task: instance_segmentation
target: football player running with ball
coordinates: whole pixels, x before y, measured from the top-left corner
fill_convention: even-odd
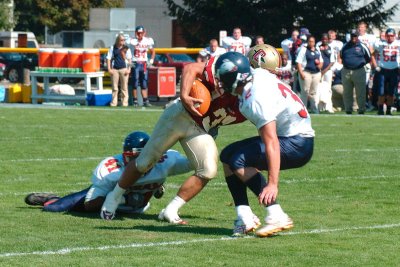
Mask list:
[[[234,200],[237,217],[234,224],[233,236],[242,236],[253,231],[260,226],[260,221],[250,208],[246,190],[246,186],[258,197],[259,203],[265,206],[267,214],[265,221],[266,225],[256,230],[256,235],[260,237],[266,237],[293,227],[293,222],[277,202],[279,175],[280,170],[302,167],[310,160],[313,153],[314,131],[311,126],[311,120],[306,108],[297,95],[285,84],[268,71],[278,69],[279,55],[269,47],[261,45],[252,48],[249,53],[250,60],[243,56],[239,59],[230,56],[220,57],[216,63],[216,77],[222,85],[225,91],[238,96],[240,100],[240,112],[257,127],[259,135],[233,143],[224,148],[219,157],[223,163],[226,180],[229,189]],[[262,174],[261,170],[268,170],[268,182]],[[250,62],[254,70],[250,73]]]
[[[102,160],[93,172],[92,177],[92,185],[88,188],[78,192],[62,197],[53,194],[45,193],[32,193],[26,196],[25,201],[28,205],[36,205],[43,206],[43,211],[54,212],[76,211],[87,212],[99,212],[107,194],[107,193],[113,190],[125,168],[126,164],[138,156],[142,149],[149,139],[149,135],[144,132],[136,131],[129,134],[125,139],[123,146],[123,153],[106,158]],[[163,184],[168,176],[186,173],[192,170],[188,159],[175,150],[169,150],[163,154],[151,170],[137,180],[137,182],[128,189],[118,206],[118,210],[125,213],[135,213],[140,214],[145,212],[150,206],[150,200],[153,196],[160,199],[164,192]]]
[[[100,215],[103,219],[110,220],[114,218],[118,204],[126,190],[154,165],[164,152],[179,141],[192,165],[195,171],[183,184],[174,198],[159,215],[159,219],[175,224],[187,224],[178,216],[178,211],[183,205],[194,197],[205,187],[209,180],[214,178],[217,174],[218,152],[213,136],[219,126],[242,122],[246,119],[239,113],[238,98],[220,89],[215,78],[215,63],[218,57],[212,57],[206,62],[190,63],[183,68],[180,98],[168,105],[159,119],[154,128],[149,140],[138,157],[129,163],[114,190],[107,195]],[[211,103],[207,112],[203,115],[195,109],[203,100],[188,96],[196,78],[200,78],[211,94]]]

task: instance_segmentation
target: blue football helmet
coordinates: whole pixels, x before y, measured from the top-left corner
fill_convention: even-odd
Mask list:
[[[240,83],[244,83],[251,79],[250,63],[247,57],[237,52],[228,52],[219,56],[216,62],[215,66],[216,78],[224,90],[232,94],[235,94],[235,90]]]
[[[123,146],[123,156],[125,164],[126,164],[131,160],[139,155],[141,151],[150,138],[148,134],[144,132],[139,131],[135,131],[129,134],[128,134],[124,141]]]

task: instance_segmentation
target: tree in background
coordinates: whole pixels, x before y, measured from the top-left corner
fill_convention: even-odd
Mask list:
[[[9,4],[10,4],[10,1],[6,0],[0,0],[0,29],[3,30],[7,31],[10,29],[12,29],[15,23],[14,21],[10,20],[11,8]]]
[[[51,33],[56,33],[63,30],[88,30],[89,24],[89,16],[90,8],[102,8],[123,7],[123,0],[51,0],[14,0],[15,12],[18,16],[18,21],[15,30],[26,31],[32,31],[39,37],[44,35],[45,25],[46,25]]]
[[[384,10],[385,0],[374,0],[364,7],[354,10],[350,0],[262,0],[255,1],[241,0],[187,0],[179,1],[181,5],[172,0],[163,0],[168,4],[169,15],[177,18],[179,24],[182,28],[184,37],[190,46],[204,46],[212,38],[218,38],[219,30],[227,30],[229,35],[234,27],[240,27],[244,35],[251,36],[262,35],[266,37],[266,42],[276,46],[280,46],[280,41],[287,37],[294,28],[307,27],[317,38],[324,32],[330,29],[334,29],[343,34],[354,28],[359,21],[364,21],[373,26],[379,28],[384,27],[386,22],[392,17],[397,8],[397,4],[388,10]]]

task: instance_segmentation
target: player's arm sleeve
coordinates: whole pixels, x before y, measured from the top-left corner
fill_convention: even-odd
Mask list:
[[[169,175],[176,175],[185,173],[190,171],[194,169],[193,168],[187,158],[176,151],[169,151],[168,154],[169,158],[171,156],[173,156],[175,160],[174,163],[169,171]]]

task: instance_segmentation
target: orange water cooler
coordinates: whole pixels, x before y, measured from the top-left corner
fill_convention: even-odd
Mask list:
[[[86,73],[91,72],[96,72],[100,70],[100,51],[97,49],[89,49],[83,51],[82,64],[83,73],[84,72]]]
[[[41,67],[52,67],[53,61],[53,49],[47,48],[43,48],[39,49],[38,57],[39,59],[38,66]]]
[[[82,69],[83,55],[83,50],[75,49],[68,51],[68,68],[78,68]]]
[[[68,50],[66,49],[55,49],[53,52],[52,60],[53,64],[53,67],[58,68],[67,68],[68,66]]]

